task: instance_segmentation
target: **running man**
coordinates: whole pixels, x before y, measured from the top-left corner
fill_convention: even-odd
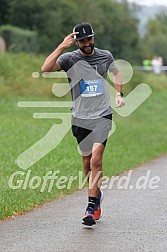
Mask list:
[[[100,189],[99,181],[102,176],[102,159],[107,140],[107,138],[112,126],[112,111],[110,103],[110,98],[108,86],[106,79],[108,69],[113,75],[114,83],[116,92],[115,103],[116,107],[121,107],[125,104],[123,98],[121,76],[119,71],[114,63],[114,59],[112,55],[109,51],[94,47],[94,38],[95,34],[90,23],[80,23],[75,26],[72,33],[65,37],[63,41],[46,59],[41,69],[44,72],[50,72],[64,70],[69,78],[69,82],[73,102],[72,115],[72,131],[77,140],[82,156],[83,165],[85,174],[88,178],[89,187],[88,188],[88,203],[82,223],[89,226],[96,224],[96,220],[100,218],[102,214],[101,202],[103,197],[103,193]],[[80,48],[74,51],[63,53],[65,49],[68,48],[75,44]],[[77,83],[73,81],[77,79]]]

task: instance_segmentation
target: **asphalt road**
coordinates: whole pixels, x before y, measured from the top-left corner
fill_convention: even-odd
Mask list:
[[[84,211],[86,205],[87,193],[85,189],[77,192],[55,201],[48,203],[37,209],[22,216],[0,222],[0,252],[45,252],[49,251],[58,252],[85,252],[89,251],[94,252],[134,252],[138,251],[145,252],[167,252],[167,156],[164,156],[138,168],[133,170],[130,180],[128,184],[128,189],[121,189],[121,186],[125,186],[129,173],[125,173],[116,179],[111,189],[111,180],[110,183],[110,188],[104,190],[104,197],[103,205],[104,213],[103,217],[93,228],[89,229],[85,228],[81,223]],[[146,176],[145,183],[141,176]],[[145,189],[139,188],[143,186],[147,187]],[[151,186],[158,187],[153,189]]]

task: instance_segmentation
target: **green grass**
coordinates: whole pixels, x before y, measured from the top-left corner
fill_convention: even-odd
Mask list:
[[[26,61],[28,69],[25,74],[25,81],[23,87],[16,74],[11,85],[9,80],[13,74],[3,81],[3,76],[7,75],[5,69],[1,79],[1,96],[0,100],[1,116],[0,135],[1,133],[1,145],[0,158],[1,162],[0,171],[0,219],[30,210],[34,207],[54,199],[78,189],[78,181],[73,181],[71,189],[66,189],[58,190],[55,182],[52,190],[48,193],[49,182],[43,192],[40,192],[41,186],[33,190],[28,186],[23,190],[23,186],[19,189],[11,189],[8,184],[9,179],[12,174],[17,171],[25,172],[24,176],[17,176],[17,180],[23,179],[25,182],[26,171],[24,171],[16,165],[15,160],[21,153],[45,135],[54,123],[54,119],[33,119],[32,114],[35,112],[57,112],[55,108],[44,109],[38,108],[17,108],[17,102],[24,100],[55,100],[49,89],[52,83],[49,79],[49,85],[47,87],[48,81],[44,79],[40,87],[40,80],[27,80],[28,72],[31,72],[28,60]],[[114,112],[114,120],[117,126],[115,133],[109,138],[104,155],[104,161],[103,165],[104,171],[104,175],[111,176],[133,168],[142,164],[167,152],[167,132],[166,101],[167,79],[165,75],[157,76],[150,74],[140,74],[141,79],[136,83],[145,82],[149,84],[153,90],[152,94],[133,114],[126,118],[121,117]],[[82,166],[81,157],[78,155],[76,142],[70,130],[59,146],[31,167],[29,169],[31,172],[29,181],[35,176],[43,177],[47,171],[53,171],[60,170],[59,176],[78,176],[78,171],[82,171]],[[36,70],[37,72],[43,58],[41,55],[41,58],[32,60],[35,65],[34,61],[38,61]],[[36,84],[42,90],[33,89]],[[24,78],[24,74],[19,78]],[[8,60],[11,60],[8,54]],[[65,112],[69,112],[68,108]],[[20,61],[23,61],[24,56]],[[6,84],[6,89],[3,88]]]
[[[46,79],[42,78],[41,67],[44,61],[45,57],[41,55],[37,55],[21,53],[19,54],[5,53],[7,54],[0,54],[0,94],[1,96],[6,95],[10,95],[33,96],[52,96],[51,87],[52,87],[53,79]],[[39,72],[40,76],[40,77],[36,79],[32,78],[32,73],[35,72]]]

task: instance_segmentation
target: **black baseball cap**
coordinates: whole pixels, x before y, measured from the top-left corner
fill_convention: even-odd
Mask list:
[[[74,39],[78,41],[79,40],[81,40],[89,37],[93,37],[95,34],[92,27],[89,23],[84,23],[86,22],[78,24],[73,28],[73,32],[79,32],[78,34],[74,35]]]

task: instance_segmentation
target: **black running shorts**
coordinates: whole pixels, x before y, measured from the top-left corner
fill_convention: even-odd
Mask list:
[[[81,151],[84,152],[90,152],[92,149],[94,143],[100,143],[104,145],[105,146],[106,144],[109,132],[111,130],[112,124],[112,114],[110,114],[101,118],[95,119],[82,119],[74,118],[73,116],[72,125],[72,132],[73,134],[76,138]]]

